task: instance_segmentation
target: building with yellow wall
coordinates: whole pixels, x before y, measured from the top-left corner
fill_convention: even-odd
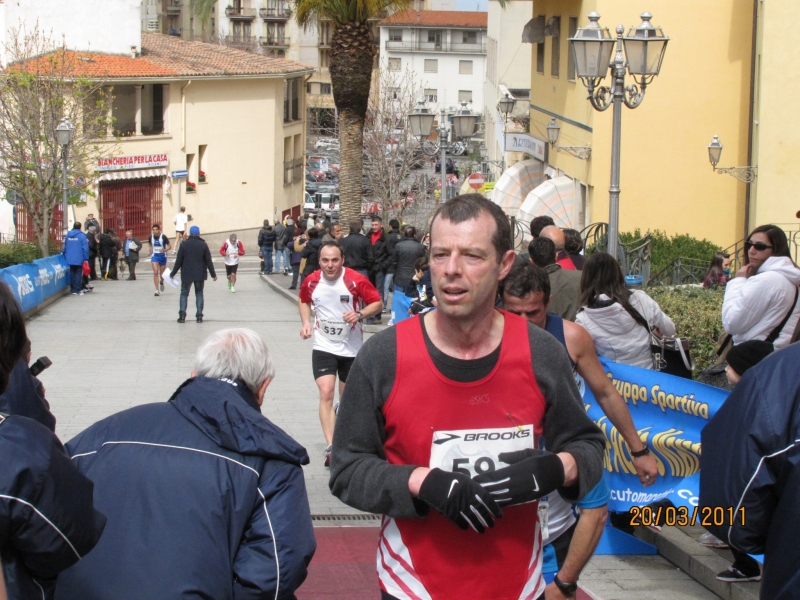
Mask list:
[[[295,62],[160,34],[142,33],[142,55],[130,56],[80,53],[90,75],[100,78],[111,88],[110,114],[114,127],[107,137],[108,155],[100,160],[92,184],[96,194],[85,205],[76,207],[76,218],[82,221],[89,212],[99,218],[101,226],[115,229],[120,236],[129,227],[139,236],[148,235],[152,222],[163,222],[165,233],[174,234],[173,218],[182,204],[210,242],[236,231],[248,243],[265,219],[274,220],[294,207],[298,211],[303,201],[305,134],[305,79],[313,69]],[[188,171],[188,176],[172,177],[179,171]]]
[[[797,215],[800,210],[800,198],[797,193],[797,158],[800,154],[800,118],[798,118],[797,99],[800,94],[800,73],[795,65],[797,52],[796,47],[797,36],[792,25],[800,18],[800,4],[795,0],[767,0],[758,2],[754,89],[753,148],[750,164],[758,167],[757,178],[751,194],[749,210],[750,224],[776,223],[789,233],[794,244],[800,244],[800,220]],[[728,163],[727,146],[723,151],[722,162]],[[793,244],[794,256],[797,260],[797,246]]]
[[[589,22],[588,13],[595,11],[601,14],[600,24],[614,35],[617,24],[623,24],[626,30],[641,23],[639,15],[647,10],[653,14],[652,22],[670,38],[660,75],[648,86],[643,103],[635,109],[622,108],[620,231],[661,229],[669,234],[686,233],[727,247],[743,237],[748,186],[732,177],[714,174],[708,159],[707,145],[716,133],[725,145],[723,162],[747,165],[752,45],[753,0],[714,0],[690,5],[663,0],[543,0],[535,2],[532,16],[546,32],[539,43],[532,43],[530,116],[532,136],[547,140],[547,125],[553,117],[561,127],[558,146],[591,146],[591,160],[585,161],[551,148],[544,171],[553,176],[565,175],[585,185],[580,213],[585,215],[583,223],[572,223],[577,229],[592,222],[608,221],[612,110],[596,112],[587,99],[587,88],[575,78],[568,38]],[[610,74],[600,85],[611,85]]]

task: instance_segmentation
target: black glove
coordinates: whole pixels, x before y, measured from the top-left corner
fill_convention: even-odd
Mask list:
[[[423,481],[419,493],[419,499],[431,506],[455,523],[460,529],[465,530],[470,527],[479,533],[484,533],[487,527],[494,527],[494,518],[502,518],[502,511],[486,490],[468,476],[461,473],[447,472],[434,467]]]
[[[557,455],[543,450],[527,449],[519,451],[498,454],[499,461],[511,466],[477,475],[473,480],[481,484],[491,495],[499,505],[512,505],[530,502],[548,494],[564,484],[565,475],[562,461]]]

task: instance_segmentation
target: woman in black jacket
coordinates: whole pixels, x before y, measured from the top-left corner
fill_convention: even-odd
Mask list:
[[[306,259],[305,267],[301,273],[304,277],[309,275],[319,269],[319,252],[322,242],[319,238],[320,229],[314,228],[310,228],[307,233],[308,241],[302,252],[301,257]]]
[[[117,243],[113,234],[113,230],[109,229],[105,229],[103,233],[98,236],[99,255],[101,259],[101,277],[105,279],[117,279],[116,265],[118,252]]]

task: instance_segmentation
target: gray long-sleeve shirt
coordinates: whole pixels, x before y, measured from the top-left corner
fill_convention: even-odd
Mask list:
[[[338,414],[333,442],[330,487],[333,494],[352,507],[397,518],[421,517],[425,511],[418,511],[408,488],[408,479],[415,468],[428,465],[392,465],[387,462],[383,446],[386,439],[385,424],[382,409],[394,386],[397,351],[395,328],[390,328],[374,336],[364,344],[351,369]],[[578,485],[559,490],[568,501],[580,499],[597,484],[601,478],[605,437],[585,412],[564,347],[548,333],[529,323],[528,329],[534,376],[546,402],[543,429],[546,448],[553,452],[568,452],[576,459],[579,473]],[[445,376],[461,382],[477,381],[492,369],[499,357],[499,350],[481,359],[465,361],[449,357],[437,350],[426,336],[427,348],[436,366]]]

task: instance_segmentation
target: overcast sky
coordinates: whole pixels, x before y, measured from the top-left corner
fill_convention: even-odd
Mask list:
[[[456,10],[463,11],[488,11],[488,0],[456,0]]]

